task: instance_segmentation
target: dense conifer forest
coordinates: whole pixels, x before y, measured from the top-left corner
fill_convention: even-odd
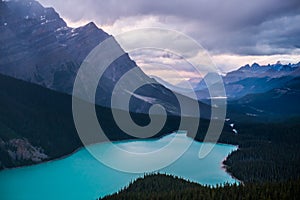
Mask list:
[[[241,200],[239,199],[248,200],[260,199],[271,200],[277,199],[286,200],[296,200],[300,193],[300,181],[271,182],[242,184],[238,185],[230,185],[226,184],[221,186],[212,187],[208,186],[204,186],[184,180],[174,176],[159,174],[154,174],[150,175],[146,175],[144,178],[140,178],[116,194],[110,195],[103,198],[103,200],[118,200],[122,199],[139,200],[148,199],[157,200],[161,199],[184,200],[191,200],[195,199],[199,200],[203,199],[204,200]]]
[[[224,184],[213,188],[184,180],[173,176],[158,174],[147,175],[143,178],[138,179],[122,190],[115,194],[102,198],[106,200],[123,199],[201,199],[209,200],[212,199],[225,199],[236,200],[243,199],[247,200],[254,199],[297,199],[300,195],[300,147],[299,143],[300,139],[300,122],[299,118],[291,118],[291,119],[275,123],[256,123],[250,120],[246,120],[238,124],[236,128],[239,130],[239,134],[232,134],[226,125],[219,141],[219,142],[239,145],[239,149],[228,156],[224,163],[227,171],[242,182],[238,185],[232,185]],[[202,141],[204,137],[199,133],[195,139]]]
[[[245,182],[255,182],[278,181],[283,181],[293,179],[300,179],[300,119],[291,119],[280,123],[245,123],[239,125],[240,134],[240,138],[238,141],[239,149],[231,154],[224,163],[227,167],[227,171],[231,173],[236,178]]]

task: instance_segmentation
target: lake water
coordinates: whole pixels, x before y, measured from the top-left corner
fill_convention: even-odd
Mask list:
[[[114,170],[101,163],[97,160],[85,149],[81,150],[65,158],[58,160],[27,167],[5,170],[0,172],[0,199],[3,200],[61,200],[71,199],[92,200],[116,192],[137,178],[143,176],[143,174],[127,173]],[[198,155],[200,147],[207,144],[193,141],[189,149],[176,161],[171,165],[158,171],[158,172],[171,174],[193,181],[203,184],[215,185],[226,182],[231,183],[237,182],[222,168],[222,161],[227,157],[230,152],[235,151],[237,147],[231,145],[217,144],[207,157],[199,159]],[[147,152],[150,150],[155,150],[167,144],[173,139],[175,134],[171,134],[162,138],[153,140],[141,140],[117,142],[120,148],[130,151]],[[180,143],[189,142],[191,139],[182,134],[178,140]],[[96,144],[91,147],[100,151],[106,146],[111,144]],[[126,165],[126,160],[122,160],[122,156],[116,158]],[[159,159],[167,158],[169,155],[162,154]],[[115,155],[111,155],[111,159],[116,159]]]

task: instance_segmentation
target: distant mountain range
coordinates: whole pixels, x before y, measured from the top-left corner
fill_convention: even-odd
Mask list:
[[[295,64],[282,64],[278,61],[276,64],[272,64],[260,66],[259,64],[255,63],[251,65],[247,65],[243,66],[237,70],[228,73],[223,77],[224,85],[226,92],[227,99],[231,101],[239,99],[249,94],[254,94],[263,93],[274,89],[283,87],[295,78],[300,76],[300,62]],[[203,79],[199,79],[196,85],[194,78],[190,84],[194,91],[193,91],[196,95],[198,100],[208,102],[210,98],[209,92],[207,86],[205,82],[205,78],[209,76],[214,76],[214,73],[209,73]],[[167,87],[172,90],[190,97],[194,97],[190,93],[192,92],[180,87],[169,84],[158,77],[154,77],[156,80]]]
[[[282,64],[279,62],[272,64],[261,66],[256,63],[243,66],[237,70],[230,72],[223,77],[224,84],[228,101],[228,116],[229,118],[241,121],[270,122],[286,119],[290,117],[296,117],[300,115],[300,107],[298,103],[300,99],[300,62],[295,64]],[[208,90],[204,80],[200,80],[198,84],[194,84],[194,91],[197,96],[198,100],[205,102],[210,105],[210,98]],[[193,97],[187,90],[170,84],[163,80],[157,77],[153,77],[159,82],[172,90],[187,96]],[[211,73],[205,76],[212,76],[216,75]]]
[[[274,122],[272,121],[283,120],[289,118],[298,117],[300,114],[300,108],[299,104],[300,96],[300,77],[296,77],[283,84],[268,91],[260,93],[249,94],[237,100],[229,101],[228,104],[228,112],[231,117],[234,117],[239,120],[249,121],[249,120],[253,121]]]
[[[296,77],[300,77],[300,62],[296,64],[287,64],[287,65],[277,62],[276,64],[261,66],[259,64],[255,63],[251,65],[247,65],[242,67],[235,71],[229,73],[224,77],[224,81],[227,95],[229,99],[237,99],[244,96],[248,94],[254,94],[269,91],[275,88],[284,86],[286,84],[291,80]]]

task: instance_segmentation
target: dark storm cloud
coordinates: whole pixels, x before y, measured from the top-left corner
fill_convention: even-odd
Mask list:
[[[129,17],[136,17],[137,22],[143,16],[157,16],[160,21],[165,24],[172,24],[174,29],[185,32],[190,35],[202,44],[212,52],[217,53],[229,53],[245,55],[268,55],[292,52],[300,47],[300,4],[299,0],[254,0],[250,1],[238,0],[164,0],[128,0],[124,1],[116,0],[66,0],[62,1],[58,0],[39,0],[45,5],[50,5],[56,8],[59,12],[63,16],[73,21],[86,20],[91,20],[95,21],[100,25],[114,24],[117,20]]]

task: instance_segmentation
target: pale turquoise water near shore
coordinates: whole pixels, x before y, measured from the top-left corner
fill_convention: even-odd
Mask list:
[[[120,172],[110,168],[102,164],[93,157],[89,153],[86,149],[82,149],[72,155],[62,159],[28,167],[6,170],[0,172],[0,200],[48,200],[73,199],[90,200],[116,192],[138,177],[143,176],[143,174],[136,174]],[[217,144],[209,155],[203,159],[199,159],[198,155],[200,147],[207,144],[194,141],[188,151],[179,159],[171,165],[158,171],[165,173],[172,174],[198,183],[214,185],[226,182],[232,183],[236,182],[222,167],[222,162],[228,154],[237,148],[231,145]],[[171,134],[162,138],[153,140],[141,140],[117,142],[120,147],[129,151],[145,152],[158,149],[170,142],[175,134]],[[191,140],[184,135],[180,136],[180,142],[185,142]],[[114,155],[110,159],[119,159],[126,165],[126,160],[122,160],[122,157],[117,157]],[[95,144],[92,147],[102,149],[104,144]],[[161,155],[160,160],[169,155]]]

